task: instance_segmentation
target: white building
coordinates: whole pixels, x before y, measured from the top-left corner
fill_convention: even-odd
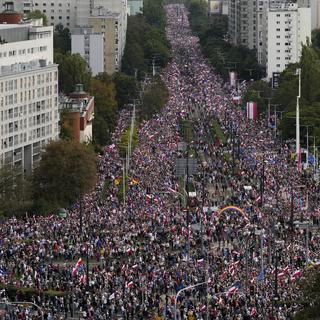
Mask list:
[[[298,7],[298,3],[286,3],[278,6],[267,8],[266,13],[265,30],[266,48],[262,52],[262,59],[266,64],[267,78],[271,79],[273,75],[281,72],[286,68],[288,64],[298,62],[301,56],[302,46],[307,43],[307,39],[311,40],[311,9],[307,7]]]
[[[18,12],[27,13],[32,11],[39,10],[44,13],[47,17],[49,25],[56,25],[61,23],[66,27],[72,28],[78,26],[88,26],[88,19],[92,10],[96,7],[102,6],[114,12],[122,12],[124,9],[123,18],[126,21],[127,11],[127,0],[48,0],[50,1],[42,0],[0,0],[0,3],[4,9],[5,2],[12,2],[14,5],[14,9]],[[1,5],[0,10],[1,12]]]
[[[123,0],[117,2],[117,5],[111,7],[111,0],[98,0],[94,3],[106,3],[106,1],[110,1],[110,7],[113,9],[108,9],[102,6],[93,8],[91,14],[88,18],[88,23],[89,27],[73,28],[71,34],[71,49],[72,53],[78,53],[84,57],[94,74],[105,72],[109,74],[113,74],[121,69],[121,62],[125,49],[127,25],[127,2]]]
[[[41,18],[31,23],[21,24],[0,24],[0,37],[2,41],[0,48],[0,128],[1,132],[0,145],[0,165],[13,164],[28,174],[39,160],[41,150],[49,141],[57,139],[59,134],[58,125],[59,120],[58,111],[58,66],[53,63],[53,27],[43,27]]]
[[[311,26],[312,30],[320,28],[320,0],[298,0],[297,4],[298,2],[299,7],[310,7],[311,9]]]
[[[142,13],[144,1],[142,0],[128,0],[128,11],[129,15],[136,15],[140,13]]]
[[[72,29],[71,42],[72,53],[79,53],[86,61],[92,72],[94,76],[100,73],[104,72],[104,43],[105,35],[102,33],[95,33],[92,27],[80,27]]]

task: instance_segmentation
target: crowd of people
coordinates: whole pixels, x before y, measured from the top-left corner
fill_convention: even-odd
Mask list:
[[[241,94],[247,88],[244,82],[237,88],[227,88],[206,59],[202,56],[198,38],[193,35],[189,27],[186,9],[180,5],[167,5],[167,36],[172,46],[172,60],[161,74],[170,92],[169,100],[163,111],[139,126],[139,144],[132,154],[124,199],[119,197],[124,162],[119,155],[117,146],[124,131],[129,127],[130,112],[122,112],[110,146],[106,147],[104,155],[99,158],[99,185],[82,199],[83,225],[80,229],[79,217],[80,203],[75,204],[66,219],[56,216],[6,220],[1,226],[0,280],[3,291],[1,295],[5,312],[3,319],[40,319],[43,311],[43,319],[124,319],[189,319],[291,319],[300,307],[294,303],[300,295],[297,285],[309,260],[317,261],[319,249],[319,234],[296,227],[292,221],[306,219],[316,227],[318,222],[317,186],[310,177],[300,172],[290,160],[290,145],[280,145],[264,119],[248,120],[243,111],[232,103],[233,96]],[[198,173],[188,178],[196,188],[198,204],[191,208],[181,208],[180,179],[175,176],[175,159],[182,156],[192,157],[198,155]],[[186,151],[178,151],[179,143],[183,141],[182,124],[185,120],[192,125],[193,138]],[[219,122],[228,142],[223,145],[215,135],[211,125],[215,119]],[[10,301],[23,301],[28,299],[39,307],[10,305]],[[106,180],[110,184],[107,196],[100,197]],[[232,204],[231,208],[220,213],[223,208]],[[187,288],[196,285],[194,289]]]

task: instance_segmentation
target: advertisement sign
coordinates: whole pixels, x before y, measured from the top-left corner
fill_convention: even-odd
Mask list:
[[[272,89],[277,89],[279,86],[280,74],[282,73],[278,72],[273,72],[272,77]]]

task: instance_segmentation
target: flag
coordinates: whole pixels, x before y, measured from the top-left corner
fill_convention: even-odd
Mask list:
[[[4,268],[1,267],[0,270],[0,276],[3,277],[7,275],[7,273]]]
[[[204,258],[200,258],[202,259],[197,260],[197,264],[200,266],[204,264]]]
[[[254,120],[258,119],[257,118],[257,103],[255,102],[247,102],[247,119]]]
[[[286,275],[285,274],[284,272],[280,272],[279,274],[278,272],[278,278],[282,278]]]
[[[257,281],[259,282],[263,282],[265,277],[264,274],[264,273],[262,270],[257,277]]]
[[[128,289],[133,288],[134,284],[133,281],[131,281],[127,283],[127,288],[130,288]]]
[[[84,275],[81,275],[79,282],[80,280],[80,283],[86,284],[87,282],[87,278],[86,274],[82,274]]]
[[[78,273],[78,270],[75,266],[72,270],[72,276],[75,277],[76,277]]]
[[[288,265],[287,267],[286,267],[282,270],[284,274],[285,272],[287,275],[290,271],[290,269]]]
[[[83,262],[81,258],[80,257],[76,264],[75,268],[79,269],[82,264],[83,266]]]
[[[168,191],[173,193],[178,194],[179,192],[169,187],[168,190]]]
[[[227,295],[229,297],[231,297],[237,293],[239,289],[235,286],[232,287],[228,290]]]
[[[300,278],[302,276],[302,272],[300,270],[296,270],[295,273],[294,271],[291,277],[291,279],[295,280],[296,279]]]
[[[201,313],[202,312],[206,310],[206,306],[204,305],[203,304],[200,308]]]
[[[127,254],[131,254],[135,251],[131,248],[129,248],[126,250]]]
[[[251,310],[251,311],[250,315],[253,316],[257,316],[258,315],[257,311],[255,307],[254,306]]]

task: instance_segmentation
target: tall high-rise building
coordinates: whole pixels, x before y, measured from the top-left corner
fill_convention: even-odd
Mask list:
[[[0,165],[11,164],[28,174],[32,171],[33,166],[37,164],[40,159],[40,153],[42,149],[49,141],[57,139],[59,134],[58,124],[59,120],[58,109],[58,66],[53,63],[53,26],[46,27],[42,26],[42,19],[24,23],[17,23],[19,19],[16,13],[7,11],[0,15],[0,20],[7,24],[0,24],[0,37],[1,41],[0,50],[0,128],[1,132],[0,145]]]
[[[311,40],[311,9],[308,7],[299,7],[297,3],[284,3],[280,5],[267,8],[266,11],[265,30],[266,46],[262,53],[263,61],[265,61],[268,80],[269,79],[273,78],[275,73],[280,73],[291,63],[295,63],[299,61],[301,56],[302,46],[307,43],[308,39]]]
[[[232,43],[236,45],[240,45],[245,46],[251,49],[255,49],[257,40],[257,15],[258,1],[229,0],[228,7],[228,21],[229,33]]]
[[[0,0],[0,5],[5,6],[3,5],[8,1],[14,4],[14,7],[17,12],[26,13],[37,10],[39,10],[44,13],[47,17],[49,25],[56,25],[61,23],[66,27],[72,28],[78,26],[88,26],[88,19],[93,9],[101,6],[114,12],[120,12],[125,21],[127,14],[127,0],[51,0],[48,1],[44,0]],[[1,12],[1,6],[0,7]]]
[[[120,70],[122,57],[125,49],[127,24],[127,3],[125,0],[119,1],[113,7],[111,4],[112,0],[98,0],[94,3],[101,5],[92,9],[88,21],[89,28],[79,28],[72,29],[72,52],[81,54],[85,58],[93,73],[105,72],[111,74]],[[111,5],[107,7],[102,6],[102,3],[107,3],[109,1]],[[103,67],[101,71],[101,66]]]

